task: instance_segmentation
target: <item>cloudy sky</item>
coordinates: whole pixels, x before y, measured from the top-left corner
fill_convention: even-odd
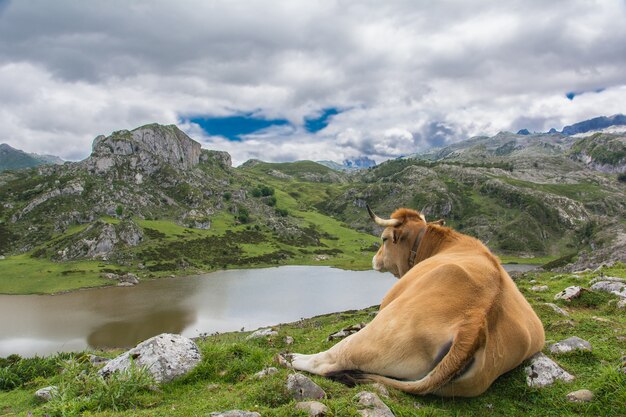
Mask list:
[[[275,162],[304,159],[341,161],[365,155],[380,161],[473,136],[522,129],[544,131],[601,115],[626,113],[626,2],[622,0],[570,1],[358,1],[326,0],[128,1],[0,0],[0,141],[29,152],[50,153],[74,161],[88,156],[94,136],[149,123],[176,124],[205,147],[230,151],[236,165],[252,157]]]

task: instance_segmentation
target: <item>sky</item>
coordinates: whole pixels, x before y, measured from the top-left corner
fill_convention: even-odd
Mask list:
[[[443,1],[243,0],[210,1],[108,0],[104,2],[74,0],[0,0],[0,141],[24,151],[56,155],[71,161],[88,157],[94,137],[151,123],[175,124],[208,149],[228,150],[236,166],[253,157],[264,161],[331,160],[340,162],[366,156],[379,162],[480,135],[492,135],[504,130],[545,131],[602,115],[626,113],[626,0],[516,1]]]

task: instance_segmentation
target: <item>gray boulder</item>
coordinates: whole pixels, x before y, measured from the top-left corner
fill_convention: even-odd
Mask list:
[[[618,297],[626,298],[626,283],[617,281],[610,281],[604,280],[606,281],[599,281],[595,283],[591,286],[591,290],[608,292],[620,296]]]
[[[570,301],[575,298],[578,298],[585,289],[580,287],[581,286],[571,286],[566,288],[562,291],[555,295],[554,299],[557,300],[561,299],[569,302]]]
[[[286,388],[291,397],[299,401],[310,399],[317,400],[325,397],[326,395],[323,389],[310,379],[299,373],[288,375]]]
[[[129,369],[132,364],[141,367],[146,367],[157,383],[165,383],[188,373],[196,367],[201,359],[200,351],[195,343],[190,339],[176,334],[161,334],[145,341],[107,363],[99,372],[103,376],[107,376],[115,372]]]
[[[43,401],[50,401],[57,393],[58,395],[58,387],[54,386],[49,386],[40,389],[35,392],[35,397]]]
[[[327,406],[322,403],[315,401],[307,401],[305,402],[300,402],[295,405],[296,410],[304,411],[311,417],[315,417],[324,416],[328,414],[329,410]]]
[[[558,380],[569,382],[573,381],[575,377],[564,370],[557,364],[541,352],[540,352],[530,357],[530,365],[525,368],[525,371],[527,375],[527,382],[528,386],[541,388],[551,385]]]
[[[364,417],[394,417],[394,415],[387,405],[375,394],[370,392],[363,391],[357,394],[354,398],[358,403],[359,413]]]
[[[592,348],[591,344],[587,341],[576,336],[573,336],[553,344],[549,348],[550,352],[556,354],[560,354],[573,352],[578,351],[586,352],[591,352]]]

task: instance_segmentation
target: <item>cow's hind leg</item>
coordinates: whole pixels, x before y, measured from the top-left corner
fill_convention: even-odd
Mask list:
[[[335,355],[330,350],[314,354],[298,354],[298,353],[282,355],[278,358],[279,362],[283,365],[294,369],[308,372],[314,374],[326,376],[335,372],[341,370],[341,366],[335,358]]]

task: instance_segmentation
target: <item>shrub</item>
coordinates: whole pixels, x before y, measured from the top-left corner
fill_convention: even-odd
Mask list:
[[[0,390],[8,391],[22,386],[38,377],[49,377],[57,373],[59,369],[58,358],[43,358],[39,357],[27,358],[21,358],[17,355],[12,355],[0,361]]]
[[[115,210],[117,216],[122,216],[123,212],[123,207],[122,205],[118,205],[116,208],[116,212]]]

